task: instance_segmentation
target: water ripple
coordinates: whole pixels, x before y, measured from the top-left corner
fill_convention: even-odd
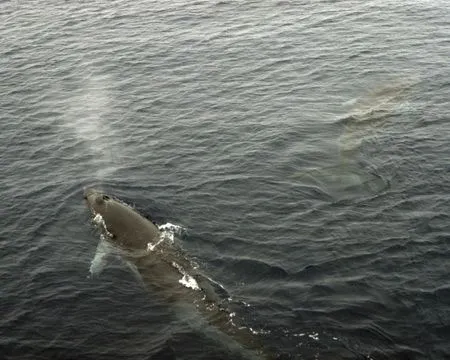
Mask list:
[[[255,1],[150,2],[119,0],[104,2],[0,2],[0,155],[1,235],[0,242],[2,292],[1,353],[10,359],[63,358],[103,359],[126,358],[224,358],[222,348],[174,320],[172,312],[155,294],[142,290],[119,261],[113,261],[98,279],[86,279],[96,244],[81,197],[83,185],[103,187],[155,219],[181,224],[187,229],[179,243],[232,298],[236,312],[274,353],[291,359],[446,359],[450,355],[448,284],[449,230],[448,101],[448,7],[445,1]]]

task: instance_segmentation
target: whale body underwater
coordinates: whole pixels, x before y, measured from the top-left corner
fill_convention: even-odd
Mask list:
[[[253,359],[273,359],[278,357],[267,354],[263,349],[259,339],[249,328],[238,326],[234,323],[230,312],[224,304],[211,280],[207,277],[184,256],[183,252],[171,243],[164,241],[161,233],[157,226],[129,206],[107,195],[101,191],[91,188],[84,191],[84,198],[104,238],[119,249],[122,257],[136,269],[143,283],[153,293],[161,298],[164,302],[182,310],[189,325],[196,331],[200,331],[209,338],[220,343],[226,348],[232,358]]]

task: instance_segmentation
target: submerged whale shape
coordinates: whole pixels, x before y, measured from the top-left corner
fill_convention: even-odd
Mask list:
[[[119,247],[125,259],[135,267],[144,284],[157,293],[165,302],[173,305],[184,312],[183,318],[196,330],[200,330],[207,336],[227,346],[230,351],[241,356],[246,359],[268,359],[273,357],[263,353],[261,345],[256,337],[248,328],[236,326],[232,320],[232,316],[222,302],[208,278],[192,265],[179,249],[163,240],[161,233],[156,226],[129,206],[95,189],[87,189],[84,193],[85,200],[94,217],[94,221],[98,224],[103,236],[109,241]]]

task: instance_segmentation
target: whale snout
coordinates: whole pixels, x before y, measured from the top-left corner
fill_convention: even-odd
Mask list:
[[[85,188],[83,192],[83,198],[86,200],[88,200],[90,196],[99,194],[101,193],[97,190],[92,188]]]
[[[88,207],[94,215],[99,214],[103,216],[107,211],[111,203],[116,203],[108,196],[101,191],[92,188],[88,188],[83,191],[83,196]]]
[[[83,197],[85,200],[87,205],[91,210],[92,212],[97,213],[101,212],[101,207],[99,206],[103,204],[103,203],[102,199],[106,196],[101,192],[92,188],[85,188],[83,192]]]

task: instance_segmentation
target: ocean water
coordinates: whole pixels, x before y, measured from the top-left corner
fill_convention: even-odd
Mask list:
[[[160,225],[170,223],[180,226],[174,240],[204,273],[224,288],[237,322],[254,330],[256,336],[275,357],[291,359],[450,359],[450,63],[450,8],[445,0],[239,1],[30,1],[0,1],[0,312],[0,359],[233,359],[223,343],[212,341],[180,321],[155,292],[142,286],[118,257],[111,257],[94,277],[90,271],[99,240],[82,197],[84,187],[96,186],[128,203]]]

